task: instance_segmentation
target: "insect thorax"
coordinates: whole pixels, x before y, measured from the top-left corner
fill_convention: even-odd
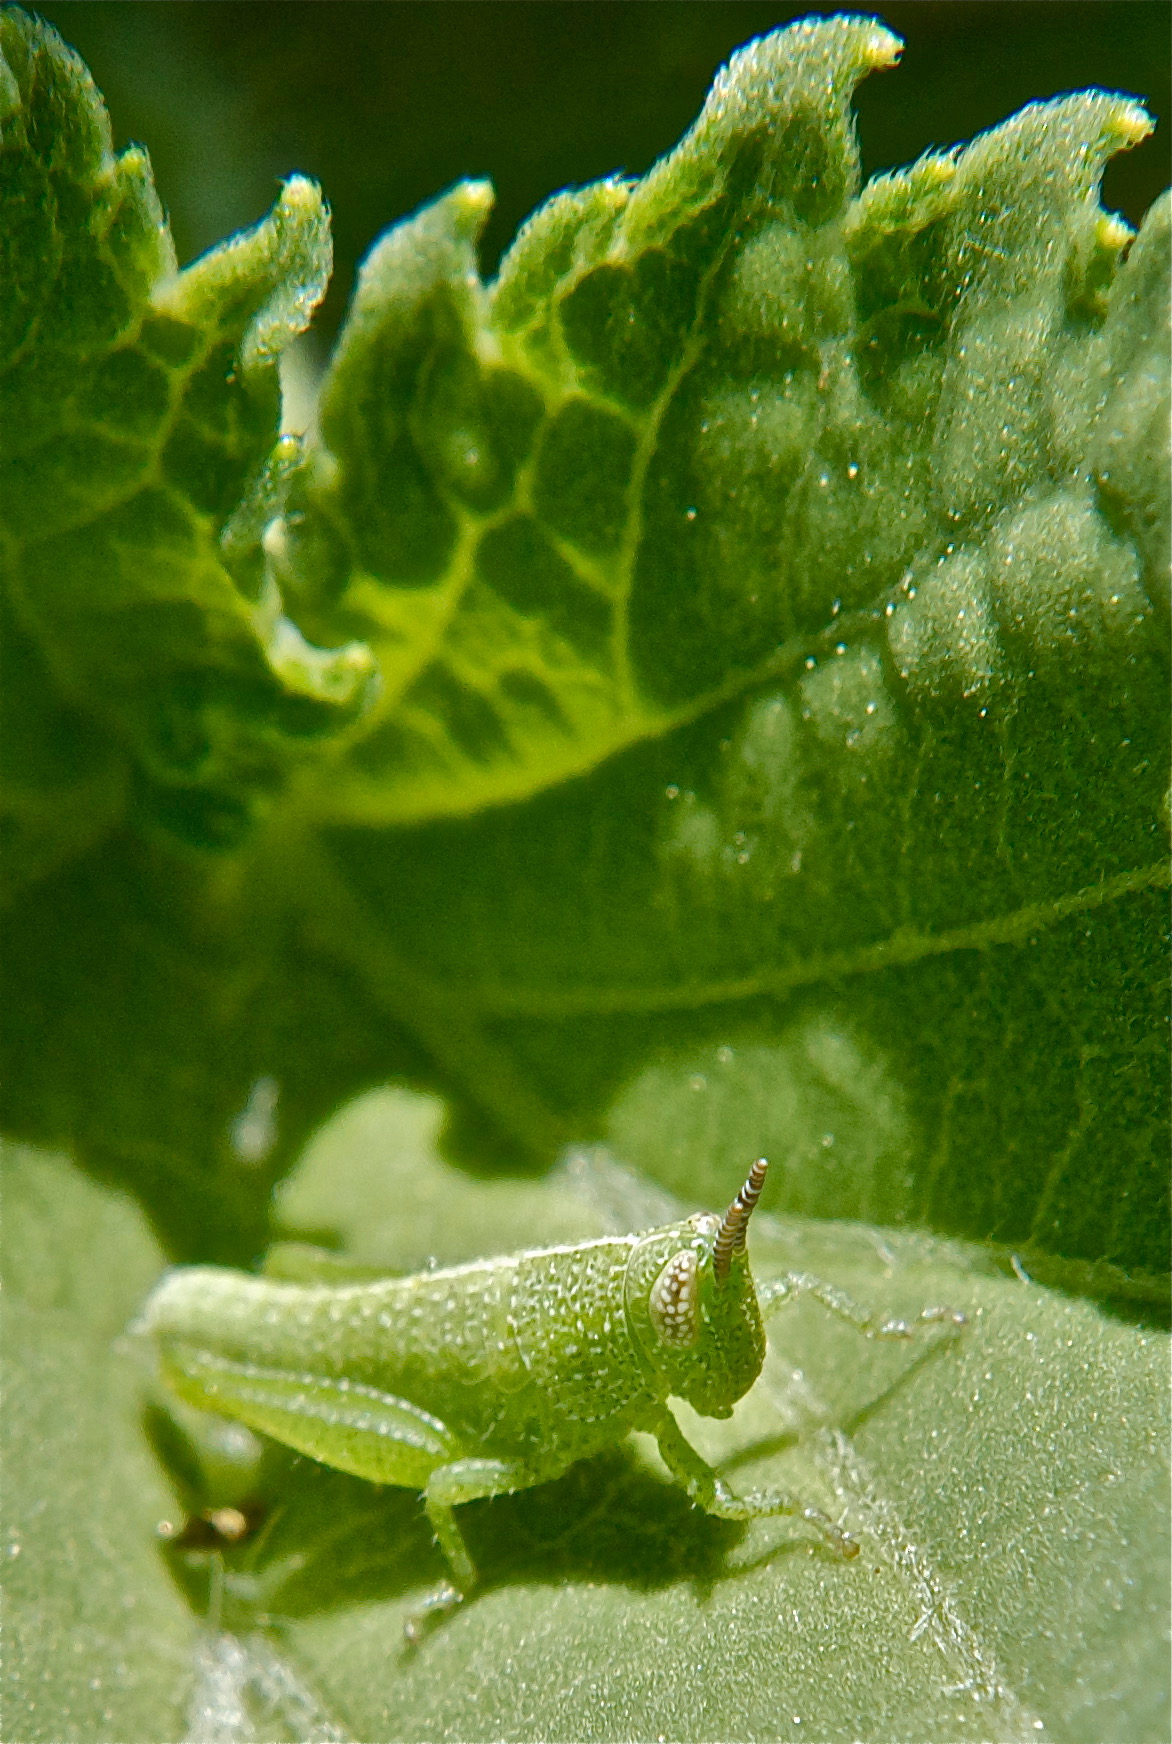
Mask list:
[[[518,1256],[512,1315],[514,1336],[531,1379],[546,1398],[552,1416],[576,1423],[602,1422],[619,1414],[646,1393],[646,1372],[631,1335],[624,1308],[624,1282],[635,1238],[620,1237],[563,1249],[551,1249]]]

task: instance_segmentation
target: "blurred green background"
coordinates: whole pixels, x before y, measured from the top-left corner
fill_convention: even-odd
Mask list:
[[[379,232],[462,176],[489,176],[499,198],[483,247],[486,276],[523,218],[553,190],[619,170],[640,174],[681,135],[698,109],[716,70],[741,43],[811,10],[750,0],[573,0],[409,0],[375,5],[323,0],[294,4],[177,0],[155,5],[112,0],[40,7],[85,58],[111,108],[117,144],[138,140],[149,148],[183,261],[261,215],[273,201],[275,179],[297,169],[319,179],[333,209],[337,267],[320,326],[330,333],[342,315],[356,264]],[[898,0],[879,15],[907,41],[902,69],[866,80],[858,99],[865,174],[907,162],[929,146],[962,141],[1033,99],[1093,84],[1138,95],[1162,124],[1152,139],[1108,168],[1104,200],[1135,223],[1168,180],[1170,10],[1166,0]]]

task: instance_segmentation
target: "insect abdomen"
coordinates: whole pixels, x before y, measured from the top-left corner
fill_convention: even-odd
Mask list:
[[[610,1424],[646,1393],[643,1367],[627,1326],[622,1294],[632,1242],[616,1238],[572,1247],[537,1250],[461,1267],[345,1287],[288,1284],[209,1267],[183,1268],[164,1278],[147,1305],[143,1322],[165,1348],[171,1338],[191,1353],[202,1349],[221,1358],[297,1374],[349,1380],[417,1405],[443,1421],[466,1449],[502,1454],[530,1447],[573,1444],[584,1452],[582,1426]]]
[[[443,1416],[447,1403],[465,1407],[481,1387],[506,1392],[526,1385],[527,1375],[514,1341],[505,1336],[512,1263],[503,1259],[449,1273],[437,1272],[345,1287],[286,1284],[210,1267],[184,1268],[166,1276],[144,1310],[144,1326],[164,1344],[172,1337],[189,1347],[271,1368],[352,1380],[419,1404]]]

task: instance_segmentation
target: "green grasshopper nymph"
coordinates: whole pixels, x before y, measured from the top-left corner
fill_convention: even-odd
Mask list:
[[[818,1510],[782,1493],[736,1495],[692,1447],[667,1406],[669,1396],[681,1397],[702,1414],[725,1419],[760,1374],[766,1352],[762,1314],[806,1292],[869,1336],[909,1337],[908,1323],[876,1320],[836,1289],[806,1274],[788,1274],[757,1291],[749,1268],[745,1232],[768,1168],[761,1158],[722,1219],[702,1213],[650,1231],[528,1251],[414,1275],[350,1284],[289,1283],[210,1267],[181,1268],[166,1274],[146,1304],[140,1326],[155,1339],[165,1380],[184,1401],[237,1419],[328,1465],[373,1481],[421,1490],[428,1519],[454,1577],[424,1603],[425,1613],[452,1609],[476,1583],[476,1572],[453,1510],[461,1503],[540,1485],[637,1429],[654,1434],[668,1470],[695,1503],[714,1515],[737,1521],[784,1513],[802,1516],[840,1558],[856,1556],[859,1544]],[[960,1321],[949,1309],[926,1309],[920,1319]],[[419,1639],[419,1617],[406,1626],[409,1640]]]

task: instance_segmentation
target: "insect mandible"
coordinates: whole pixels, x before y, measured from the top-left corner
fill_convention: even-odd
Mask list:
[[[409,1639],[418,1640],[423,1615],[452,1610],[476,1584],[476,1571],[453,1509],[466,1501],[519,1491],[558,1477],[572,1465],[639,1429],[653,1434],[669,1472],[694,1502],[718,1517],[736,1520],[783,1514],[800,1515],[840,1558],[856,1556],[859,1544],[819,1510],[783,1492],[735,1494],[691,1446],[668,1407],[669,1395],[684,1399],[701,1414],[725,1419],[760,1374],[766,1350],[762,1315],[805,1292],[869,1336],[907,1338],[913,1326],[872,1316],[834,1287],[804,1273],[790,1273],[755,1288],[746,1253],[746,1227],[764,1183],[767,1162],[759,1158],[723,1217],[700,1213],[658,1228],[362,1283],[292,1283],[211,1267],[185,1267],[168,1272],[148,1300],[139,1324],[156,1342],[163,1376],[174,1392],[192,1405],[230,1416],[325,1464],[378,1483],[417,1489],[452,1575],[406,1626]],[[963,1321],[949,1309],[928,1308],[920,1321]]]

